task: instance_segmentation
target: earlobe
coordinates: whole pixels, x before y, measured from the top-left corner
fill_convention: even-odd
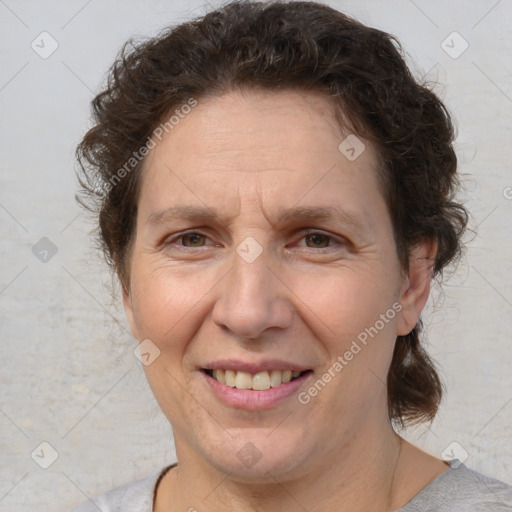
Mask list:
[[[409,271],[407,276],[404,281],[399,301],[402,307],[397,322],[397,335],[405,336],[413,330],[428,299],[430,291],[430,287],[437,248],[437,240],[425,240],[411,249],[409,259]]]

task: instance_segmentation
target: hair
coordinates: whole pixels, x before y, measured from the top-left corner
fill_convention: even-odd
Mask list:
[[[437,240],[437,251],[432,267],[432,277],[438,276],[447,265],[460,257],[463,248],[462,237],[469,219],[466,209],[454,199],[459,187],[456,156],[452,145],[455,137],[450,115],[441,101],[427,86],[416,81],[409,70],[399,41],[392,35],[364,25],[328,6],[313,2],[259,2],[235,1],[192,21],[168,28],[155,37],[136,43],[131,40],[124,45],[109,71],[106,85],[92,101],[94,126],[87,132],[77,149],[80,189],[77,197],[80,203],[98,216],[98,241],[108,263],[119,279],[124,292],[129,291],[129,263],[137,212],[137,203],[144,160],[140,154],[153,132],[173,111],[202,98],[219,96],[230,91],[255,88],[273,91],[292,89],[322,93],[333,103],[336,120],[373,144],[379,157],[379,175],[393,226],[398,259],[404,272],[408,270],[410,250],[421,241]],[[437,412],[442,396],[443,386],[433,363],[420,342],[421,321],[408,335],[397,337],[387,382],[389,418],[400,425],[432,420]]]

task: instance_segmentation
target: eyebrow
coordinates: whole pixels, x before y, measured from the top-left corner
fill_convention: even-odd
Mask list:
[[[334,206],[297,206],[290,208],[280,209],[277,213],[276,225],[278,225],[291,218],[291,222],[329,220],[352,226],[358,229],[363,229],[367,224],[357,215]],[[153,225],[164,224],[173,220],[177,220],[184,219],[194,221],[218,221],[225,224],[234,217],[223,219],[222,216],[216,209],[204,206],[180,205],[176,205],[154,213],[149,216],[147,223]]]

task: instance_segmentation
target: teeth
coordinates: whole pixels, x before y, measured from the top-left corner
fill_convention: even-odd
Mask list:
[[[240,371],[236,373],[235,386],[238,389],[250,389],[252,386],[252,378],[250,374],[245,372]]]
[[[291,379],[299,376],[301,372],[286,370],[287,371],[273,370],[271,372],[263,371],[252,375],[248,372],[217,369],[212,371],[212,376],[218,381],[230,387],[235,387],[238,389],[266,390],[291,381]]]
[[[236,377],[236,372],[230,370],[226,370],[225,373],[225,384],[230,387],[235,387]],[[221,370],[217,370],[221,372],[223,371]]]
[[[269,375],[267,371],[263,371],[265,372],[260,372],[256,374],[252,377],[252,389],[257,390],[266,390],[271,387],[271,383]]]
[[[282,382],[282,372],[278,370],[273,370],[275,371],[271,371],[270,379],[271,387],[275,387],[279,386]]]
[[[225,375],[223,370],[213,370],[213,377],[220,382],[224,384],[226,383],[225,379]]]

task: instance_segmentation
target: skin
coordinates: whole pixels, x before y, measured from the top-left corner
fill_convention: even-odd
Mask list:
[[[340,130],[332,114],[332,104],[321,94],[292,91],[268,92],[250,90],[202,100],[148,155],[145,164],[129,270],[130,282],[123,301],[133,335],[137,340],[151,339],[161,353],[144,371],[162,410],[172,424],[179,465],[161,480],[155,504],[155,512],[182,510],[213,511],[381,511],[398,509],[449,466],[399,438],[393,431],[387,413],[386,377],[396,337],[411,332],[428,298],[435,242],[427,241],[412,249],[409,274],[401,269],[394,244],[393,229],[375,169],[378,157],[368,140],[359,158],[350,162],[337,148],[351,130]],[[226,406],[212,393],[199,369],[215,358],[234,358],[256,361],[266,358],[281,358],[314,370],[310,380],[299,391],[307,390],[349,348],[353,340],[398,302],[402,309],[306,406],[299,403],[296,395],[265,411],[249,411]],[[357,218],[357,225],[341,219],[298,221],[291,216],[278,223],[279,208],[296,206],[335,206]],[[218,210],[218,216],[208,221],[168,218],[156,224],[149,221],[153,214],[179,204],[207,207]],[[248,237],[254,238],[263,249],[260,257],[248,264],[235,250]],[[262,458],[248,469],[236,455],[248,441],[257,448]],[[177,237],[187,229],[204,236]]]

